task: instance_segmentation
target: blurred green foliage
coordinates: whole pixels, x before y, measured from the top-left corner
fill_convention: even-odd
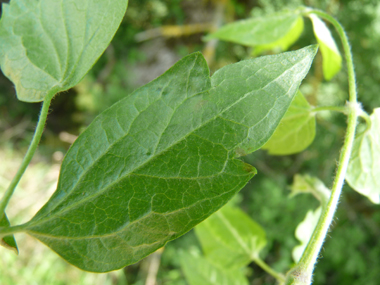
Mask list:
[[[53,102],[42,147],[42,154],[49,155],[56,150],[64,151],[70,144],[60,142],[58,135],[62,130],[76,135],[100,112],[128,94],[133,90],[158,76],[180,58],[188,53],[204,49],[203,34],[169,38],[161,37],[139,43],[135,39],[137,33],[165,25],[178,25],[211,22],[217,1],[197,0],[130,0],[128,11],[111,45],[83,81],[64,96],[58,96]],[[296,173],[308,174],[318,177],[329,187],[332,180],[345,129],[345,117],[340,114],[323,113],[317,117],[317,133],[315,141],[306,151],[296,155],[280,157],[269,156],[265,151],[258,151],[245,159],[257,167],[259,174],[241,191],[239,206],[266,230],[268,243],[264,249],[267,263],[280,272],[286,272],[292,265],[291,249],[298,243],[294,236],[294,231],[309,209],[317,209],[318,203],[311,195],[299,195],[289,199],[289,186]],[[346,186],[339,207],[331,234],[327,239],[315,272],[315,284],[337,284],[376,285],[380,279],[380,243],[380,208]],[[311,6],[326,11],[336,17],[345,28],[351,43],[357,75],[359,98],[367,112],[380,105],[379,87],[380,83],[380,4],[378,0],[232,0],[225,6],[224,21],[228,22],[253,16],[258,16],[303,5]],[[3,145],[5,140],[23,148],[27,144],[40,108],[40,104],[28,104],[17,101],[13,86],[1,73],[0,78],[0,133],[5,135],[0,140]],[[321,59],[317,57],[310,73],[300,89],[312,105],[330,105],[343,104],[347,99],[347,81],[344,69],[330,82],[323,81]],[[40,264],[35,256],[29,256],[21,250],[19,259],[24,260],[34,259],[33,267],[39,271],[22,270],[9,258],[17,277],[14,273],[0,276],[0,284],[22,284],[20,275],[27,284],[31,274],[37,284],[91,284],[92,281],[80,282],[66,274],[67,266],[47,257],[47,263]],[[182,285],[187,284],[181,271],[178,256],[179,250],[201,250],[193,231],[168,244],[162,254],[160,268],[157,277],[157,284]],[[215,58],[211,66],[212,72],[226,64],[250,57],[250,50],[237,44],[219,42],[215,51]],[[124,270],[126,280],[121,283],[112,282],[108,284],[145,284],[150,260],[146,259]],[[252,284],[274,284],[274,279],[254,264],[250,264],[248,276]],[[305,31],[292,48],[296,49],[315,42],[310,21],[305,18]],[[65,275],[66,280],[56,277]]]

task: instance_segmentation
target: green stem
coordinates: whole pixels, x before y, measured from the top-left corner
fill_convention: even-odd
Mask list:
[[[44,128],[50,105],[52,98],[47,98],[43,103],[38,122],[34,135],[27,152],[17,172],[3,196],[0,202],[0,219],[4,214],[7,206],[17,186],[25,171],[33,157],[40,141]]]
[[[285,282],[285,279],[283,275],[275,271],[267,264],[261,259],[258,257],[257,257],[252,260],[261,268],[276,279],[279,283],[281,283]]]
[[[324,208],[316,228],[299,262],[286,276],[286,284],[301,285],[309,285],[312,281],[312,274],[320,251],[334,216],[342,189],[349,161],[352,149],[357,121],[361,108],[357,101],[356,85],[353,61],[347,37],[342,26],[334,18],[322,11],[306,8],[303,13],[306,16],[313,13],[330,22],[336,29],[341,39],[347,64],[349,88],[348,119],[347,130],[344,142],[339,159],[336,175],[333,184],[330,198],[326,207]]]
[[[347,106],[319,106],[321,107],[316,107],[311,110],[311,113],[314,113],[322,111],[334,111],[342,113],[347,115],[349,112],[349,107]],[[366,123],[366,127],[365,132],[371,129],[371,124],[372,124],[370,116],[364,111],[361,109],[359,110],[358,108],[358,116],[363,119]]]

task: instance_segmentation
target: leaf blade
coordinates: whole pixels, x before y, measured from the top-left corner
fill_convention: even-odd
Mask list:
[[[249,284],[246,278],[240,270],[225,268],[221,268],[216,266],[201,256],[195,256],[191,254],[185,252],[181,252],[180,257],[181,266],[186,278],[190,285],[196,285],[200,284],[207,285],[217,285],[221,284],[226,285],[245,285]]]
[[[303,31],[304,27],[304,22],[303,17],[299,16],[294,20],[294,21],[292,25],[291,25],[285,35],[272,43],[260,45],[255,46],[254,50],[253,51],[253,55],[257,55],[267,50],[276,50],[285,51],[289,49],[289,47],[295,43],[301,35]]]
[[[205,256],[214,263],[224,268],[240,268],[245,266],[259,256],[261,249],[265,247],[266,243],[265,230],[241,210],[237,208],[226,205],[196,227],[195,228],[196,235],[200,241]]]
[[[94,64],[107,47],[121,22],[127,7],[128,0],[105,1],[89,0],[79,2],[70,0],[48,1],[12,0],[9,5],[3,4],[3,13],[0,22],[0,66],[4,73],[15,85],[18,99],[27,102],[36,102],[43,101],[45,97],[54,95],[58,92],[67,90],[77,84]]]
[[[311,111],[311,107],[302,94],[299,91],[296,96],[278,127],[270,139],[262,148],[265,149],[272,155],[288,155],[300,152],[306,149],[314,140],[316,132],[316,121],[315,116]]]
[[[15,252],[18,256],[19,253],[18,248],[14,235],[4,236],[0,241],[0,245]],[[6,214],[4,213],[0,219],[0,226],[3,227],[9,227],[10,225],[10,223],[8,219]]]
[[[237,159],[243,153],[251,152],[262,146],[269,137],[285,112],[301,81],[306,74],[316,51],[316,47],[309,47],[299,51],[237,63],[221,69],[210,78],[207,65],[203,57],[198,53],[187,56],[158,78],[134,92],[99,115],[73,145],[64,159],[57,190],[49,201],[25,227],[27,232],[42,241],[71,263],[85,270],[101,272],[117,269],[137,261],[186,232],[224,205],[235,193],[241,189],[256,172],[254,168]],[[275,63],[282,59],[281,64]],[[254,110],[248,106],[255,106]]]
[[[284,50],[285,50],[298,39],[303,29],[303,22],[302,17],[294,13],[288,12],[283,12],[262,17],[254,18],[238,21],[225,25],[215,32],[205,37],[206,40],[217,38],[221,40],[229,41],[243,45],[248,46],[256,47],[261,50],[264,48],[267,49],[271,49],[278,46]]]

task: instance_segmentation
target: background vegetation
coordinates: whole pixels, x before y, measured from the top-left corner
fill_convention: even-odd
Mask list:
[[[343,24],[351,41],[357,75],[359,98],[367,112],[380,105],[379,87],[380,83],[380,3],[376,0],[269,0],[223,0],[130,0],[129,8],[120,28],[111,44],[99,61],[79,85],[54,99],[42,143],[32,165],[27,171],[10,205],[8,215],[13,223],[24,222],[40,208],[55,189],[60,161],[74,139],[92,120],[97,114],[135,89],[158,76],[183,56],[195,51],[202,51],[208,60],[213,71],[225,65],[250,57],[251,51],[239,45],[223,42],[207,44],[201,40],[203,36],[220,24],[253,16],[258,16],[287,8],[293,8],[304,5],[322,9],[333,15]],[[241,192],[235,202],[267,231],[266,262],[279,271],[286,272],[292,264],[291,250],[298,243],[294,236],[294,229],[303,219],[308,210],[317,208],[318,202],[312,197],[303,194],[289,199],[289,187],[295,173],[310,174],[319,177],[327,186],[331,185],[339,149],[341,145],[345,128],[345,118],[342,114],[323,113],[318,115],[317,136],[312,145],[305,151],[296,155],[280,157],[268,156],[265,151],[258,151],[245,159],[256,167],[259,173]],[[137,264],[115,272],[100,275],[82,272],[62,261],[58,256],[38,242],[24,235],[16,235],[20,249],[20,256],[0,248],[2,273],[0,277],[0,284],[151,284],[148,276],[153,276],[157,284],[187,284],[180,268],[178,250],[201,251],[193,230],[179,239],[168,244],[163,251],[154,254]],[[380,208],[345,186],[333,230],[326,243],[315,274],[315,284],[377,284],[380,277]],[[1,74],[0,84],[0,192],[4,191],[16,171],[34,130],[40,105],[17,101],[13,85]],[[302,91],[312,105],[332,105],[345,102],[347,96],[347,85],[345,72],[340,72],[332,81],[324,82],[322,74],[321,58],[318,54],[310,73],[303,84]],[[273,284],[275,280],[252,263],[247,273],[252,284]],[[297,49],[314,42],[311,24],[307,19],[304,33],[291,49]],[[155,266],[159,264],[159,272],[155,275]]]

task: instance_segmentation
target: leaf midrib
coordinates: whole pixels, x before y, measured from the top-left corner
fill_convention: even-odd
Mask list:
[[[33,223],[29,223],[24,224],[25,231],[33,235],[43,236],[48,238],[55,239],[61,239],[78,240],[89,239],[104,238],[116,235],[123,232],[127,227],[136,223],[150,215],[156,214],[157,215],[167,216],[177,212],[183,211],[203,202],[211,199],[212,198],[205,198],[196,202],[186,207],[183,207],[170,212],[165,213],[161,213],[150,211],[149,214],[143,216],[133,221],[129,221],[124,225],[123,225],[116,230],[110,233],[106,234],[87,236],[76,237],[64,236],[60,236],[43,233],[35,231],[28,229],[29,225],[33,226]],[[222,196],[230,192],[234,191],[235,187],[227,192],[222,193],[213,197],[212,199]],[[241,176],[239,175],[233,175],[236,176]],[[248,175],[250,174],[245,174]]]

